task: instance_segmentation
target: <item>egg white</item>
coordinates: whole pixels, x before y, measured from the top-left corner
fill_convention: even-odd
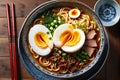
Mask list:
[[[71,24],[63,24],[59,26],[55,31],[53,35],[53,42],[56,47],[60,47],[62,43],[61,44],[60,38],[61,32],[62,34],[65,30],[69,30],[70,29],[69,26]]]
[[[65,31],[70,29],[69,26],[70,25],[72,24],[63,24],[59,26],[55,31],[53,35],[53,42],[55,46],[60,48],[64,51],[70,53],[72,53],[78,51],[83,45],[85,41],[85,36],[84,32],[80,29],[76,29],[72,30],[75,31],[79,32],[80,36],[81,36],[80,40],[76,45],[72,46],[68,46],[64,45],[61,47],[62,43],[60,40],[60,35]]]
[[[49,28],[47,28],[43,25],[37,24],[38,25],[34,25],[30,30],[28,36],[28,40],[30,45],[34,52],[38,54],[39,55],[44,56],[48,55],[51,51],[51,50],[53,47],[53,41],[51,40],[49,40],[48,47],[46,48],[41,48],[37,46],[34,40],[34,35],[35,37],[36,33],[40,32],[44,32],[45,33],[49,36],[47,37],[53,37],[51,36],[53,35],[49,34],[46,33],[49,32],[49,33],[51,32],[47,29]]]

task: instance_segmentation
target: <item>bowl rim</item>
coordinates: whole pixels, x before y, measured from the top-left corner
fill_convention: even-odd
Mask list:
[[[48,71],[45,70],[47,69],[42,68],[37,65],[36,67],[34,64],[33,58],[32,60],[29,58],[29,59],[32,63],[37,69],[40,68],[40,71],[43,73],[47,74],[47,75],[59,78],[70,78],[78,76],[82,74],[83,74],[93,67],[97,62],[101,56],[101,54],[102,54],[105,43],[105,39],[103,38],[101,41],[103,42],[101,46],[100,45],[101,51],[99,51],[99,54],[98,52],[94,60],[94,64],[93,61],[89,64],[90,65],[91,63],[92,67],[91,66],[87,66],[89,67],[87,68],[86,67],[79,71],[81,73],[75,72],[71,74],[64,74],[60,75],[62,74],[58,75],[53,75],[53,74],[52,72]],[[99,18],[92,9],[85,4],[79,1],[75,1],[63,0],[56,1],[56,0],[55,1],[51,0],[53,1],[48,1],[40,5],[31,11],[26,18],[23,23],[22,27],[21,28],[21,32],[23,32],[24,27],[27,21],[36,10],[44,6],[44,7],[49,5],[52,4],[61,2],[65,3],[63,2],[69,2],[67,1],[74,3],[72,2],[83,5],[84,6],[90,10],[91,10],[91,12],[95,15],[99,22],[101,26],[102,27],[99,27],[101,31],[100,31],[103,37],[104,36],[105,38],[105,32],[104,31],[105,29],[102,24]],[[85,71],[84,69],[86,68],[87,69],[88,69],[88,70]],[[31,56],[29,55],[25,55],[29,57],[30,57]],[[99,57],[97,57],[98,54]],[[52,73],[52,74],[48,74],[51,73]],[[53,73],[55,74],[57,73]],[[66,75],[68,76],[65,76]]]

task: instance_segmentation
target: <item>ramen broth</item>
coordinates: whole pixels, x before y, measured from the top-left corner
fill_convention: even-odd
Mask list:
[[[45,12],[41,13],[39,17],[36,19],[34,21],[31,26],[32,27],[37,24],[41,24],[46,26],[49,30],[53,37],[54,32],[60,25],[65,24],[70,24],[75,27],[73,28],[81,29],[85,34],[85,42],[83,46],[77,51],[72,53],[68,53],[64,51],[60,48],[53,45],[53,49],[51,51],[49,55],[43,56],[37,54],[32,48],[28,42],[28,47],[31,55],[32,57],[37,63],[38,64],[43,67],[49,71],[56,73],[63,74],[72,73],[78,71],[82,69],[91,63],[91,61],[93,61],[99,49],[100,41],[100,34],[99,29],[95,21],[89,13],[80,8],[74,7],[58,7],[56,8],[50,9]],[[80,15],[76,18],[71,18],[69,14],[68,14],[71,9],[78,9],[80,11]],[[49,39],[52,40],[52,39],[53,38]]]

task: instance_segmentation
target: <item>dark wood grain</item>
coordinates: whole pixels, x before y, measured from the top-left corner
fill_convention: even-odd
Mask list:
[[[47,0],[0,0],[0,80],[11,80],[10,77],[10,72],[9,59],[8,42],[7,28],[6,13],[5,8],[5,4],[8,3],[14,2],[15,4],[16,9],[17,31],[17,36],[24,20],[31,10],[32,10],[37,6],[44,2],[49,1]],[[120,80],[120,20],[117,24],[111,27],[106,28],[107,33],[109,37],[110,44],[110,48],[109,55],[106,62],[105,63],[103,67],[98,74],[97,74],[90,80]],[[19,64],[18,62],[19,70],[19,74],[20,80],[35,80],[35,79],[25,68],[21,60],[19,59]],[[97,0],[78,0],[88,5],[89,7],[94,8],[94,6]],[[120,4],[120,0],[117,0],[119,4]],[[17,57],[19,58],[19,56]]]
[[[120,20],[116,25],[112,27],[106,28],[109,38],[110,44],[110,48],[109,55],[107,61],[107,76],[106,76],[108,80],[119,80],[120,78]]]
[[[0,57],[0,65],[1,63],[0,67],[0,80],[3,80],[1,78],[6,78],[10,79],[10,72],[9,61],[9,57]],[[21,62],[21,61],[18,63],[19,65],[19,69],[22,69],[20,71],[21,75],[18,75],[22,78],[20,79],[30,79],[30,80],[34,79],[28,72],[25,68],[23,64]],[[21,64],[19,64],[19,63],[20,63]]]
[[[1,0],[0,3],[0,17],[2,18],[6,17],[5,4],[8,3],[14,2],[15,3],[16,11],[16,16],[19,17],[26,17],[31,10],[32,10],[37,6],[46,1],[49,1],[47,0]]]
[[[7,38],[8,37],[7,28],[7,18],[0,18],[0,37],[1,37],[4,38],[2,37]],[[16,18],[16,24],[17,32],[18,34],[20,29],[22,25],[22,22],[23,24],[25,18]]]
[[[8,46],[8,38],[0,38],[0,57],[9,57],[9,50],[7,44]],[[0,63],[1,65],[1,61]]]
[[[9,57],[1,57],[0,60],[1,65],[0,66],[0,77],[4,77],[2,76],[6,77],[10,77],[10,67],[8,66],[9,64]]]

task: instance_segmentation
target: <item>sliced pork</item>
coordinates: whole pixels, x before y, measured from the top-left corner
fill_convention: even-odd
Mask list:
[[[88,32],[86,36],[87,39],[93,39],[94,38],[96,34],[95,30],[92,30]]]
[[[84,45],[91,47],[97,47],[98,46],[96,40],[92,39],[87,39],[89,40],[86,40]]]
[[[86,46],[83,46],[83,48],[88,54],[90,58],[94,52],[95,48],[90,47]]]

